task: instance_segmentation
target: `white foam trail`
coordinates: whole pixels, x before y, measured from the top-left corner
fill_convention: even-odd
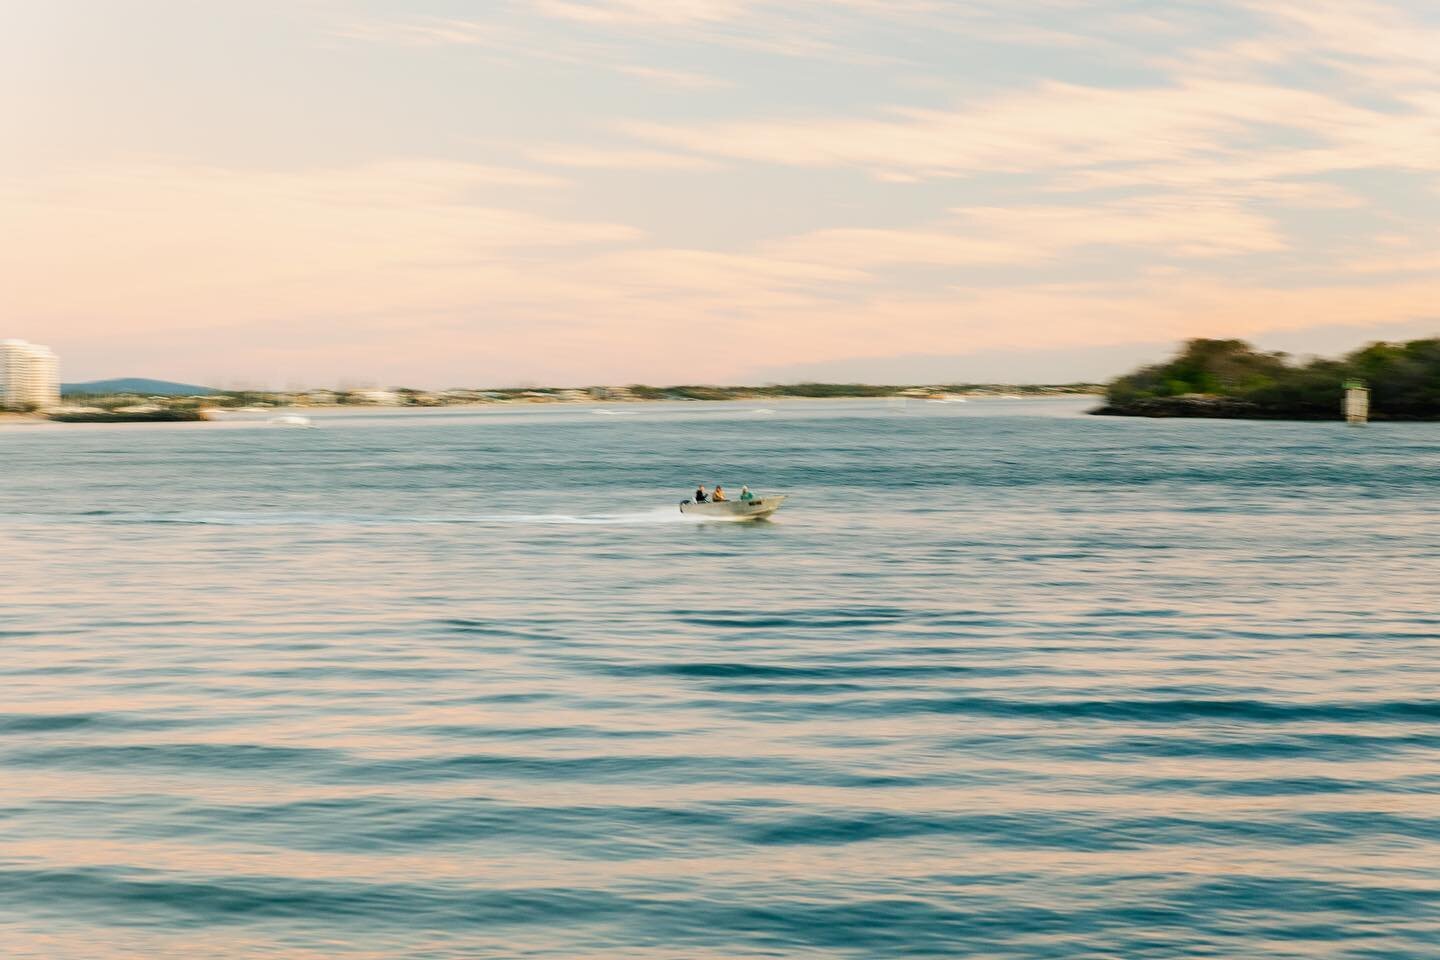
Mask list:
[[[613,525],[695,524],[701,519],[682,515],[677,508],[657,508],[642,512],[584,515],[560,514],[486,514],[439,516],[391,516],[360,514],[120,514],[96,517],[78,518],[102,523],[148,525],[267,526],[273,527],[308,526],[437,526],[470,524],[483,525]]]

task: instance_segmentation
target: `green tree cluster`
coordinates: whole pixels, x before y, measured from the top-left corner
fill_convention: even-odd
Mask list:
[[[1440,420],[1440,337],[1400,343],[1375,342],[1338,360],[1320,359],[1294,364],[1286,354],[1260,352],[1242,340],[1189,340],[1172,360],[1115,379],[1107,389],[1108,404],[1118,411],[1157,399],[1196,396],[1221,397],[1240,402],[1259,416],[1301,419],[1332,419],[1338,417],[1344,382],[1353,378],[1365,380],[1371,389],[1371,412],[1375,419]]]

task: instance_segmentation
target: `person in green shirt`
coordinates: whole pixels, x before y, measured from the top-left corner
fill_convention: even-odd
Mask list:
[[[739,498],[742,501],[749,501],[755,499],[754,494],[749,490],[748,486],[743,486]]]

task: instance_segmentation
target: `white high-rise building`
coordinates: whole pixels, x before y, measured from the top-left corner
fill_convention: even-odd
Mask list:
[[[33,407],[42,409],[59,405],[60,400],[60,387],[57,357],[49,348],[19,340],[0,340],[0,406],[20,409]]]

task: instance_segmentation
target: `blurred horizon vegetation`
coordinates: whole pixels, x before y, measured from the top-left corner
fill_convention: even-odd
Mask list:
[[[1264,352],[1239,339],[1191,339],[1170,359],[1117,378],[1106,389],[1107,413],[1159,416],[1222,416],[1295,419],[1336,419],[1346,381],[1363,381],[1370,391],[1372,419],[1440,420],[1440,336],[1403,342],[1375,342],[1335,359],[1317,358],[1298,363],[1286,352]],[[1213,398],[1228,402],[1219,405],[1202,402]]]

